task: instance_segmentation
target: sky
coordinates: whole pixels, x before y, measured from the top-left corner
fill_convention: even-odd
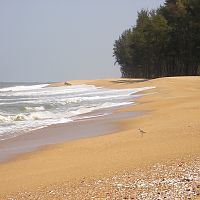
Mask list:
[[[163,4],[164,0],[0,0],[0,82],[36,82],[63,81],[79,79],[96,79],[116,77],[120,77],[120,66],[114,65],[113,48],[114,41],[118,39],[121,33],[125,30],[135,25],[137,17],[137,12],[143,8],[149,9],[156,8]]]

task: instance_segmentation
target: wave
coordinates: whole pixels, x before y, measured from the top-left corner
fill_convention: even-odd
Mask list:
[[[101,96],[85,97],[76,97],[64,99],[64,100],[60,102],[64,102],[63,101],[66,103],[75,103],[84,101],[88,101],[101,100],[111,99],[123,97],[127,96],[127,93],[125,96],[125,94],[123,95],[113,95]]]
[[[136,88],[132,89],[135,90],[131,93],[133,94],[143,91],[157,88],[154,86],[150,86],[152,87],[146,87]]]
[[[112,113],[106,113],[102,114],[92,115],[86,116],[76,117],[75,120],[80,120],[91,119],[101,117],[110,115]]]
[[[44,111],[46,109],[42,106],[37,106],[39,107],[25,107],[25,110],[30,111]]]
[[[64,105],[66,102],[66,104],[71,103],[75,103],[85,101],[103,100],[109,99],[108,100],[114,99],[118,99],[130,96],[131,95],[133,95],[137,93],[146,90],[153,89],[156,87],[144,87],[142,88],[128,89],[120,90],[116,90],[112,91],[112,93],[110,96],[111,91],[104,91],[97,93],[99,92],[95,92],[94,94],[98,94],[98,96],[91,96],[81,97],[83,96],[69,98],[65,99],[59,99],[60,103]],[[108,95],[104,95],[107,93],[108,93]],[[137,96],[141,96],[139,95],[137,95]],[[93,94],[92,92],[91,94]],[[136,98],[136,94],[135,96]]]
[[[35,90],[43,88],[48,86],[50,84],[38,84],[40,85],[36,85],[22,86],[17,86],[4,88],[0,89],[0,92],[15,92],[22,91]]]
[[[128,89],[106,89],[90,85],[66,86],[56,88],[50,87],[45,87],[49,84],[41,84],[39,85],[19,86],[3,88],[0,89],[0,139],[14,134],[21,134],[21,132],[26,132],[54,124],[65,123],[82,119],[89,119],[95,117],[99,117],[94,115],[93,111],[101,112],[102,117],[103,116],[110,111],[107,109],[121,106],[125,106],[134,103],[134,98],[143,95],[135,93],[154,88],[156,87],[148,87]]]
[[[32,121],[37,120],[52,119],[56,119],[69,118],[83,114],[89,113],[96,110],[102,109],[109,108],[126,105],[132,104],[132,102],[111,103],[108,102],[101,104],[98,106],[89,107],[85,108],[86,107],[81,107],[77,108],[77,110],[65,112],[56,113],[48,111],[43,111],[45,108],[43,106],[39,107],[25,107],[30,111],[36,111],[38,112],[24,113],[26,114],[22,113],[16,115],[6,116],[0,115],[0,122],[3,123],[10,123],[20,121]]]
[[[34,112],[30,114],[25,114],[21,113],[16,115],[4,116],[0,115],[0,122],[5,123],[10,123],[20,121],[31,121],[35,120],[48,119],[53,118],[54,114],[48,111],[45,112]]]
[[[98,87],[96,87],[92,85],[86,85],[68,86],[54,87],[50,87],[50,85],[48,84],[39,84],[41,85],[25,86],[18,86],[5,88],[1,88],[0,91],[0,95],[4,96],[4,98],[6,97],[11,98],[9,97],[25,98],[27,99],[31,97],[32,98],[51,97],[55,96],[55,95],[59,96],[66,95],[74,96],[75,95],[85,94],[88,92],[93,92],[96,90],[101,89]]]
[[[57,95],[50,97],[51,96],[46,97],[40,96],[40,98],[19,98],[19,100],[18,101],[14,101],[12,98],[12,102],[8,101],[0,102],[0,105],[4,105],[25,104],[57,104],[64,105],[74,103],[78,103],[86,101],[92,101],[117,99],[125,98],[138,92],[139,91],[143,91],[144,89],[136,90],[126,90],[122,91],[118,90],[114,91],[107,91],[103,92],[103,91],[96,92],[95,91],[93,96],[90,95],[93,93],[87,93],[84,95],[77,95],[75,94],[67,96],[63,98],[62,96],[58,98],[57,99]]]

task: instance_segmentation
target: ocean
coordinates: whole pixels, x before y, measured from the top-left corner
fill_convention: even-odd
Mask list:
[[[80,85],[72,86],[52,87],[48,84],[30,83],[0,83],[0,140],[4,140],[15,137],[19,135],[28,133],[30,131],[43,128],[54,124],[67,123],[78,120],[83,120],[88,118],[92,118],[111,114],[111,109],[122,106],[125,106],[134,103],[134,98],[139,96],[135,93],[152,88],[148,87],[131,89],[111,89],[99,87],[92,85]]]

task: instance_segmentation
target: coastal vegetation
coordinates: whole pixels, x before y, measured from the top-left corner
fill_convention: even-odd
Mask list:
[[[130,78],[154,78],[168,76],[193,75],[200,75],[200,0],[166,0],[164,4],[155,10],[141,10],[138,14],[136,25],[127,30],[122,33],[118,40],[115,41],[113,50],[113,54],[117,63],[120,65],[120,69],[123,77]]]

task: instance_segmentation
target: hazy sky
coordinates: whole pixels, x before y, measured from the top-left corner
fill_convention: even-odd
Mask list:
[[[114,66],[114,61],[112,48],[114,42],[124,30],[135,24],[137,15],[137,11],[143,8],[156,8],[165,1],[163,0],[0,0],[0,81],[59,81],[77,79],[92,79],[114,77],[120,77],[119,67]]]

